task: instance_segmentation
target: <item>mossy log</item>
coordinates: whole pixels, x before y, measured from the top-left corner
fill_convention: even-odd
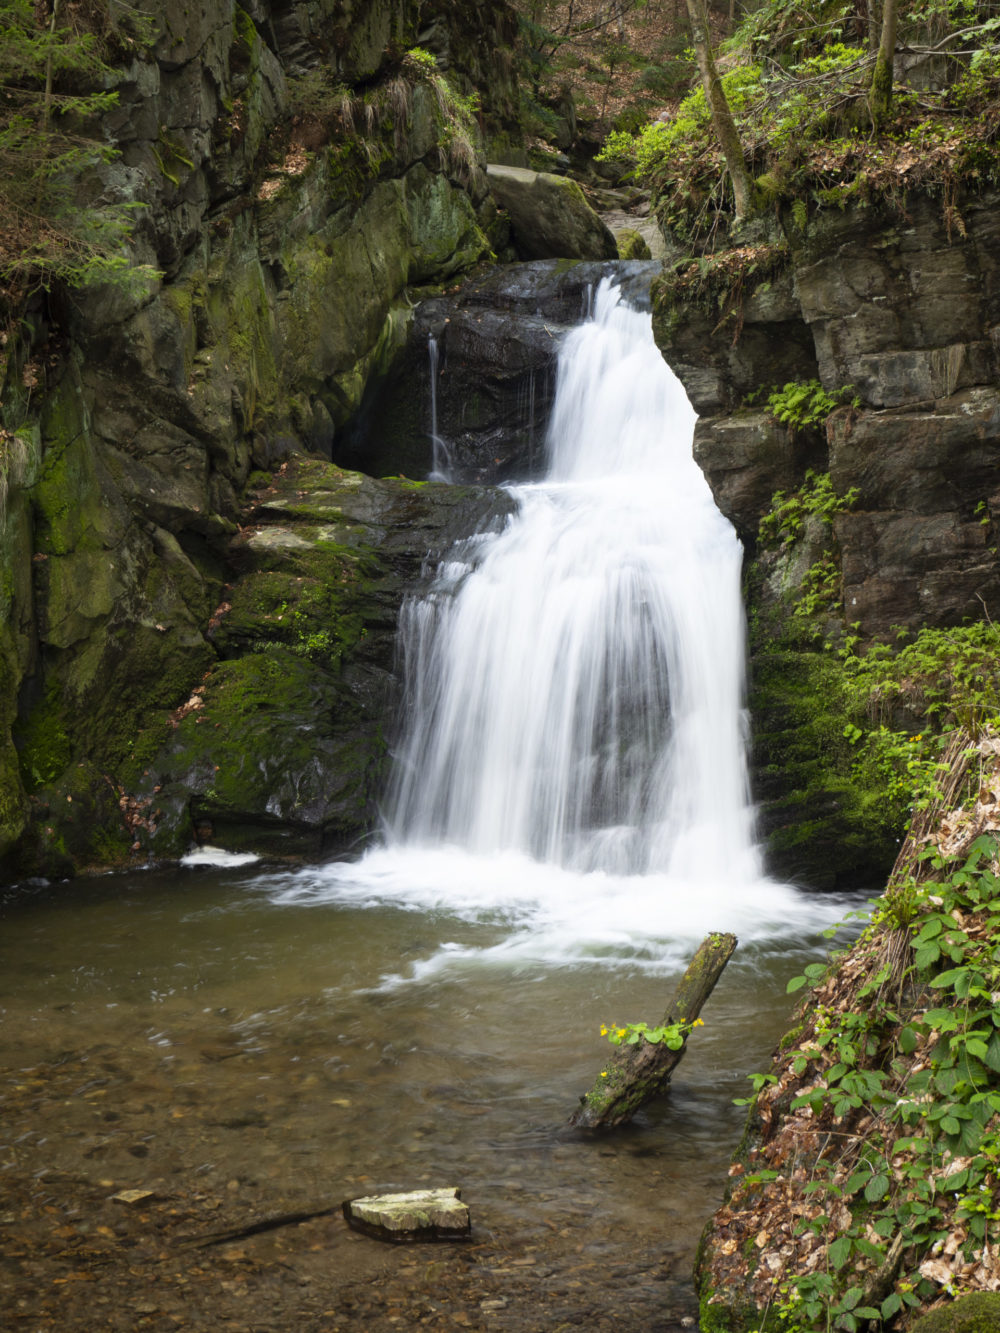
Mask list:
[[[664,1089],[686,1049],[686,1038],[677,1050],[641,1039],[637,1044],[619,1046],[609,1058],[590,1091],[581,1098],[581,1106],[569,1119],[573,1126],[586,1129],[611,1128],[628,1122],[645,1101]],[[736,936],[726,933],[712,933],[702,942],[683,977],[662,1021],[664,1026],[680,1022],[692,1024],[710,995],[737,945]]]

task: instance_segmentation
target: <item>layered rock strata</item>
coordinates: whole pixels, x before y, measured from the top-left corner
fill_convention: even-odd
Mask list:
[[[876,818],[877,793],[859,793],[852,777],[835,665],[822,643],[838,648],[846,632],[866,640],[928,625],[946,626],[1000,612],[996,532],[1000,509],[1000,217],[996,195],[982,194],[945,208],[940,198],[917,196],[903,206],[818,214],[803,232],[791,222],[764,229],[714,264],[678,266],[659,288],[655,318],[658,340],[700,413],[695,449],[722,509],[733,520],[747,548],[751,620],[751,710],[755,721],[754,780],[774,869],[812,883],[877,882],[891,861],[901,830]],[[795,492],[809,471],[829,473],[835,494],[854,499],[832,518],[832,530],[806,522],[799,538],[769,551],[758,545],[758,529],[776,491]],[[820,431],[781,426],[762,404],[771,389],[813,380],[842,402]],[[806,573],[827,557],[837,566],[837,611],[824,617],[794,617]]]

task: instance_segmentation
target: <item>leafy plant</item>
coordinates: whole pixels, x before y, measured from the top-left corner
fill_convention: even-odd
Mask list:
[[[893,88],[875,54],[881,7],[864,9],[834,0],[823,0],[806,14],[793,0],[769,0],[746,15],[724,48],[727,68],[720,78],[748,167],[753,171],[756,210],[794,209],[795,226],[802,232],[817,209],[884,201],[904,207],[906,193],[921,186],[941,195],[948,232],[962,234],[963,221],[955,203],[956,183],[967,183],[975,189],[1000,180],[1000,149],[997,137],[1000,84],[999,20],[989,4],[934,1],[926,7],[910,7],[900,18],[899,36],[913,48],[953,62],[952,77],[939,87],[912,92]],[[700,89],[686,98],[668,123],[609,138],[603,153],[629,166],[635,178],[651,188],[660,222],[694,249],[710,251],[731,243],[728,224],[734,214],[734,196]]]
[[[651,1027],[643,1022],[628,1024],[622,1027],[615,1024],[601,1026],[600,1032],[613,1046],[627,1045],[636,1046],[641,1040],[651,1044],[661,1044],[672,1050],[678,1050],[682,1047],[687,1036],[695,1027],[703,1026],[702,1019],[695,1019],[691,1024],[682,1021]]]
[[[770,511],[762,518],[759,527],[759,541],[766,547],[785,549],[792,545],[802,534],[807,520],[811,517],[819,518],[826,527],[830,527],[836,514],[849,510],[857,499],[857,488],[852,487],[842,496],[834,491],[830,475],[809,469],[806,473],[802,488],[790,494],[780,490],[774,494]]]
[[[770,413],[778,422],[789,425],[794,431],[821,425],[835,408],[843,403],[852,390],[850,385],[829,394],[816,379],[786,383],[781,389],[776,388],[768,394],[767,406]],[[859,406],[860,400],[855,397],[852,401],[854,406]]]
[[[813,1153],[807,1168],[798,1170],[798,1221],[791,1235],[800,1260],[823,1247],[825,1263],[796,1262],[775,1279],[779,1321],[787,1330],[827,1328],[853,1333],[865,1322],[883,1322],[950,1287],[953,1267],[968,1272],[985,1263],[983,1246],[996,1238],[1000,1214],[995,1199],[1000,1164],[1000,1019],[995,1002],[1000,973],[995,944],[1000,915],[997,831],[967,840],[957,859],[936,851],[926,853],[916,874],[902,875],[874,905],[870,923],[850,952],[837,958],[836,972],[816,963],[788,983],[789,992],[816,987],[801,1011],[802,1027],[775,1074],[754,1076],[754,1097],[769,1117],[769,1099],[783,1095],[788,1107],[784,1140],[770,1137],[728,1206],[762,1208],[761,1193],[773,1187],[782,1193],[774,1206],[788,1210],[788,1179],[780,1167],[790,1153]],[[943,1249],[955,1263],[925,1260]]]

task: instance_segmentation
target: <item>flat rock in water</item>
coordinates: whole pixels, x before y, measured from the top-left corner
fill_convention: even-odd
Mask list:
[[[344,1216],[351,1227],[380,1239],[395,1242],[469,1239],[471,1235],[471,1224],[468,1206],[460,1201],[460,1191],[456,1188],[440,1188],[364,1197],[346,1201],[342,1205]]]

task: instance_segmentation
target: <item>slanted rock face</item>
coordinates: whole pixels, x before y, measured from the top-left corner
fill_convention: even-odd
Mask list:
[[[259,494],[227,553],[232,576],[209,623],[208,637],[220,660],[210,666],[180,708],[152,720],[139,763],[127,769],[135,835],[144,853],[173,857],[189,848],[193,827],[225,847],[282,855],[316,855],[357,841],[371,830],[384,777],[388,736],[396,698],[394,642],[398,610],[404,596],[420,587],[426,570],[461,537],[503,521],[512,508],[508,496],[488,490],[374,479],[298,456],[282,466]]]
[[[510,215],[514,241],[519,257],[528,260],[554,258],[597,260],[617,258],[618,250],[614,236],[586,201],[580,186],[567,178],[523,168],[493,164],[487,167],[490,187],[496,203]]]

